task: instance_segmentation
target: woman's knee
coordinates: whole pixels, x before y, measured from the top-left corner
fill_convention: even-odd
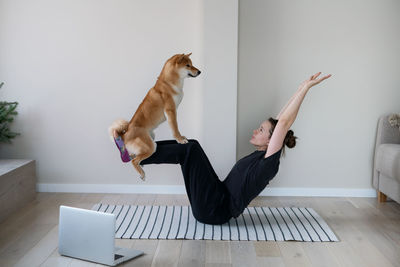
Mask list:
[[[197,141],[194,142],[189,140],[189,142],[181,146],[184,146],[185,152],[184,156],[182,159],[184,163],[187,160],[191,160],[195,159],[197,160],[205,156],[203,156],[204,153],[200,145]]]
[[[189,141],[188,139],[189,143],[193,143],[199,145],[201,144],[195,139],[189,139]]]
[[[201,148],[201,146],[199,142],[197,140],[193,139],[189,139],[188,141],[190,141],[186,144],[188,148],[189,149],[191,150],[195,149],[195,150],[199,148]]]

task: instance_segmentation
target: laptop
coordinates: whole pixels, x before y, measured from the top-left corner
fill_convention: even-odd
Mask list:
[[[115,247],[115,228],[116,218],[114,214],[106,213],[83,209],[65,206],[60,206],[59,223],[59,254],[71,257],[112,266],[119,264],[144,254],[142,251],[124,248]]]

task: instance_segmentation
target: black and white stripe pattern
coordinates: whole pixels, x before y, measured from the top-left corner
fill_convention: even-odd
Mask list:
[[[338,241],[338,239],[323,219],[311,208],[283,207],[249,207],[237,218],[232,218],[229,222],[222,225],[209,225],[198,222],[193,216],[190,206],[144,206],[122,205],[96,204],[92,209],[98,211],[116,214],[116,238],[131,239],[184,239],[207,240],[238,240],[257,241],[261,240],[280,241],[288,241],[293,240],[297,241],[326,242]]]

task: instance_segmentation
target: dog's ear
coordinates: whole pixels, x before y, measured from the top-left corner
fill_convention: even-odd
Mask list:
[[[177,61],[177,65],[178,64],[182,63],[185,58],[185,54],[181,54],[181,56],[180,54]]]
[[[188,58],[192,53],[192,52],[186,55]]]

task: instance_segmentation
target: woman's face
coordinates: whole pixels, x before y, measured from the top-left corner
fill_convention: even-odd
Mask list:
[[[254,130],[253,129],[253,134],[251,140],[250,138],[250,143],[254,145],[259,150],[266,150],[268,146],[270,139],[270,130],[272,126],[270,122],[267,120],[263,122],[262,122],[259,128]]]

